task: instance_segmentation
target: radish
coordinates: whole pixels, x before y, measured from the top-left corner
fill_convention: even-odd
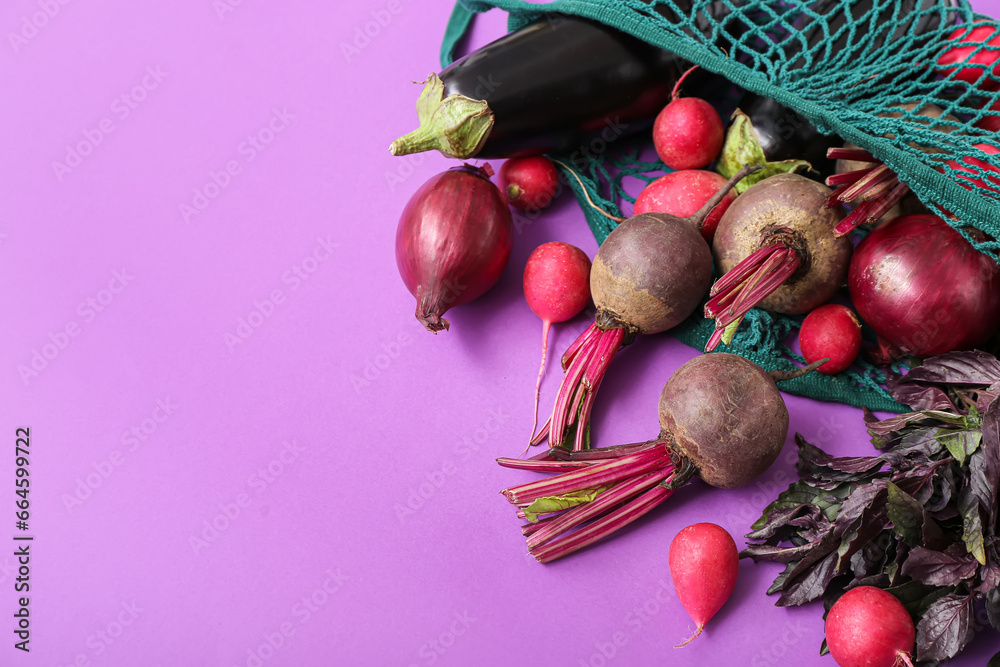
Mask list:
[[[560,473],[548,478],[511,487],[501,492],[518,510],[518,516],[531,522],[522,528],[530,554],[542,563],[553,561],[592,544],[642,516],[667,499],[696,473],[709,485],[724,489],[746,485],[762,474],[778,457],[787,436],[789,416],[776,382],[800,377],[826,360],[792,372],[767,372],[744,357],[723,353],[698,356],[679,367],[666,382],[659,399],[660,433],[655,439],[640,443],[575,452],[554,446],[541,455],[526,460],[506,458],[498,459],[500,465],[514,469]]]
[[[595,256],[590,276],[590,288],[597,310],[596,322],[581,334],[561,358],[565,373],[549,420],[530,442],[537,445],[548,439],[550,446],[567,445],[569,429],[574,428],[573,450],[585,449],[589,428],[589,418],[598,389],[611,362],[622,346],[632,341],[636,335],[658,333],[676,326],[694,312],[711,284],[712,258],[707,244],[698,231],[699,224],[737,182],[759,167],[746,166],[733,176],[691,219],[659,213],[648,213],[633,217],[623,222],[609,234]]]
[[[772,312],[791,314],[806,313],[830,300],[845,280],[852,249],[850,239],[833,237],[832,231],[843,216],[842,207],[827,208],[831,192],[826,186],[797,174],[779,174],[761,181],[741,194],[722,217],[713,242],[713,251],[721,277],[711,289],[711,298],[705,306],[705,316],[716,320],[716,328],[705,349],[713,350],[722,339],[727,328],[738,324],[747,311],[758,305]]]
[[[915,641],[915,626],[909,614],[901,602],[893,595],[883,590],[870,586],[859,586],[848,591],[836,601],[830,610],[825,623],[826,642],[832,656],[840,667],[898,667],[902,665],[914,667],[910,657]]]
[[[399,220],[395,243],[397,267],[406,287],[417,300],[416,316],[426,329],[435,333],[451,325],[442,316],[449,308],[469,302],[481,296],[499,280],[511,254],[513,231],[511,214],[498,189],[488,178],[494,174],[488,164],[480,168],[467,165],[456,167],[432,177],[409,200]]]
[[[590,288],[589,281],[591,262],[585,253],[577,247],[561,242],[550,242],[538,246],[528,258],[525,268],[523,282],[525,298],[532,311],[541,319],[543,324],[542,357],[535,389],[533,435],[536,427],[540,385],[545,366],[548,338],[551,324],[568,320],[580,313],[590,300]]]
[[[726,184],[726,178],[717,173],[703,170],[683,170],[669,173],[657,179],[645,187],[636,199],[634,210],[634,215],[650,212],[666,213],[678,217],[691,217],[720,189]],[[720,219],[736,197],[735,191],[730,190],[721,201],[702,222],[700,230],[703,237],[711,244]]]
[[[995,194],[1000,194],[1000,169],[977,157],[966,156],[956,160],[947,161],[948,166],[955,170],[959,184],[966,189],[974,191],[981,190],[987,190]],[[990,144],[980,143],[973,146],[987,155],[995,155],[1000,153],[1000,148]]]
[[[696,625],[696,633],[676,648],[680,648],[699,636],[707,623],[717,613],[732,594],[737,580],[739,555],[735,542],[726,530],[714,523],[697,523],[681,530],[675,537],[670,546],[668,559],[672,580],[680,602]]]
[[[1000,77],[1000,65],[996,64],[1000,56],[1000,26],[994,21],[976,21],[978,22],[958,28],[949,35],[948,40],[952,44],[938,59],[938,65],[942,67],[942,75],[954,74],[954,79],[990,89],[996,88],[996,83],[989,77]]]
[[[686,76],[692,72],[692,68],[676,81],[672,95],[672,101],[665,106],[656,117],[653,129],[653,141],[657,153],[666,166],[675,170],[699,169],[708,165],[721,151],[725,136],[722,120],[714,107],[705,100],[695,97],[679,97],[680,86]]]
[[[815,309],[804,320],[799,331],[799,346],[806,362],[810,363],[825,357],[831,360],[817,368],[819,372],[830,375],[843,371],[853,363],[861,349],[862,338],[860,322],[855,314],[847,307],[837,304],[827,304]]]
[[[504,193],[509,204],[520,210],[540,210],[546,208],[552,201],[559,187],[559,177],[555,165],[545,156],[530,156],[521,158],[511,158],[503,163],[499,172],[499,187]]]

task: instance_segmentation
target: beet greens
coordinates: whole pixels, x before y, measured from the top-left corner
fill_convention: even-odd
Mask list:
[[[974,636],[974,603],[983,599],[991,625],[1000,630],[1000,551],[997,486],[1000,481],[1000,402],[995,400],[1000,389],[1000,362],[987,353],[975,351],[944,354],[887,383],[894,399],[911,405],[917,411],[878,421],[868,410],[864,415],[876,452],[869,456],[832,457],[797,434],[800,479],[779,495],[752,527],[744,557],[787,564],[768,592],[780,592],[778,606],[792,606],[823,598],[827,610],[845,591],[861,586],[877,586],[895,595],[917,621],[916,656],[918,662],[944,660],[955,656]]]

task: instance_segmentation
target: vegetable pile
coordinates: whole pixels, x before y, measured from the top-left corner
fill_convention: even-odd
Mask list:
[[[778,606],[792,606],[823,598],[827,610],[846,590],[875,585],[895,595],[916,621],[916,660],[937,661],[954,657],[973,637],[977,628],[977,605],[983,603],[989,625],[1000,630],[1000,534],[998,530],[998,490],[1000,468],[1000,361],[985,352],[974,351],[935,356],[891,384],[893,395],[916,411],[880,421],[868,412],[865,417],[875,450],[869,456],[833,457],[797,435],[799,479],[766,508],[747,537],[750,541],[741,556],[786,564],[768,592],[779,593]]]

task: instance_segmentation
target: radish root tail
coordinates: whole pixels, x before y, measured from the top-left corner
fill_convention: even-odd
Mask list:
[[[550,322],[543,319],[542,348],[542,353],[540,366],[536,382],[534,397],[533,424],[532,423],[531,434],[527,445],[518,457],[523,456],[535,442],[540,392],[540,386],[544,372],[547,355],[547,346],[550,328]]]
[[[704,626],[698,626],[696,632],[690,637],[680,644],[673,647],[676,648],[682,648],[687,645],[701,634]]]
[[[915,667],[907,654],[901,651],[897,654],[899,658],[906,667]]]

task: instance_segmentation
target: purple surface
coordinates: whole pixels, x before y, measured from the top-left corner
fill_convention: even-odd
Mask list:
[[[822,633],[821,608],[779,609],[763,594],[779,568],[742,562],[735,596],[699,639],[681,651],[673,649],[694,627],[672,594],[666,562],[668,543],[681,527],[714,520],[738,537],[794,473],[788,455],[749,489],[710,492],[697,482],[616,539],[546,567],[527,557],[518,521],[498,490],[536,475],[500,469],[492,459],[518,453],[528,433],[541,326],[520,296],[520,274],[532,248],[555,238],[597,250],[580,212],[567,196],[534,223],[520,218],[512,260],[499,286],[478,302],[451,312],[452,330],[436,337],[419,328],[391,252],[399,212],[422,181],[451,164],[436,154],[392,159],[387,143],[414,125],[415,81],[437,69],[438,44],[451,3],[204,0],[193,4],[16,0],[0,9],[6,43],[0,50],[2,162],[0,406],[7,453],[1,456],[0,604],[2,665],[708,665],[833,665],[817,655]],[[667,375],[696,352],[665,336],[638,341],[614,363],[594,416],[595,440],[605,444],[639,441],[656,434],[656,398]],[[31,428],[31,653],[15,650],[14,430]],[[839,454],[866,450],[859,410],[790,397],[791,429]],[[983,633],[954,666],[982,665],[998,646],[996,632]],[[587,323],[584,315],[554,329],[553,350],[559,353]],[[503,33],[505,19],[494,12],[478,22],[474,45]],[[559,377],[551,365],[541,405],[549,408]]]

